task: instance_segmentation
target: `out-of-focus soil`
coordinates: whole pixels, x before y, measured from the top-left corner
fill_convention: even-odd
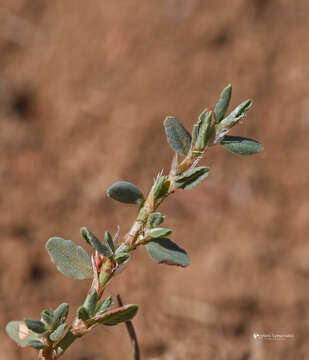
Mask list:
[[[138,249],[125,271],[113,281],[106,293],[114,295],[120,293],[126,303],[140,303],[140,310],[134,322],[139,338],[143,359],[301,360],[309,357],[309,246],[308,242],[309,218],[308,134],[309,130],[309,46],[308,37],[309,3],[305,0],[224,0],[93,1],[0,0],[0,217],[1,239],[0,264],[0,360],[35,359],[35,350],[19,349],[7,336],[3,328],[8,321],[27,317],[38,318],[43,308],[54,308],[64,300],[71,303],[71,319],[88,289],[89,282],[69,279],[57,272],[44,248],[47,238],[57,235],[81,243],[78,228],[84,224],[100,236],[106,229],[114,233],[119,223],[123,236],[136,216],[135,207],[114,202],[105,196],[105,189],[119,179],[134,182],[146,192],[157,172],[170,166],[172,152],[166,142],[162,121],[166,115],[176,115],[189,129],[205,105],[213,107],[222,88],[229,83],[233,84],[232,107],[248,97],[254,99],[254,106],[242,124],[233,130],[233,134],[257,138],[266,147],[263,153],[250,157],[238,157],[218,147],[211,148],[202,163],[211,167],[210,178],[194,190],[179,192],[162,206],[167,226],[175,230],[171,238],[190,253],[192,264],[186,269],[157,265],[149,259],[144,249]],[[77,360],[132,359],[130,343],[124,325],[106,329],[97,329],[74,344],[63,358]],[[253,339],[253,333],[293,336],[279,340]]]

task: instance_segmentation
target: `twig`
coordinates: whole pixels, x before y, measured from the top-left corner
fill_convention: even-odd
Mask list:
[[[139,347],[135,330],[131,321],[126,321],[125,324],[127,328],[133,347],[134,355],[134,360],[140,360],[140,354]],[[119,294],[117,295],[117,299],[119,306],[123,306],[123,303]]]

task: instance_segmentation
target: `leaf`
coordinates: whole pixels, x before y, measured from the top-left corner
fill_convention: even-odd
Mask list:
[[[54,332],[52,332],[49,336],[50,340],[54,342],[55,341],[59,340],[62,336],[67,326],[67,325],[68,324],[64,323],[60,325],[59,325]]]
[[[86,310],[90,317],[95,311],[96,305],[99,299],[98,296],[97,291],[94,289],[91,294],[89,294],[86,298],[85,302],[84,302],[83,306]]]
[[[159,226],[164,221],[164,217],[162,216],[160,212],[152,212],[148,217],[147,221],[147,225],[151,228]]]
[[[107,190],[107,196],[108,196],[115,200],[125,203],[137,204],[141,204],[144,200],[144,196],[142,192],[138,187],[133,184],[129,182],[123,181],[119,181],[110,186]]]
[[[105,231],[104,236],[104,242],[105,246],[108,246],[113,253],[115,251],[115,247],[112,236],[111,235],[108,231]]]
[[[123,251],[124,252],[119,252],[115,255],[115,259],[117,263],[122,264],[124,264],[128,262],[130,258],[130,253]]]
[[[80,229],[80,232],[82,236],[86,241],[89,244],[94,248],[101,254],[104,256],[109,257],[113,254],[112,253],[108,246],[103,245],[97,237],[84,226]]]
[[[225,136],[221,142],[221,145],[226,149],[234,153],[242,155],[251,155],[259,152],[263,150],[263,146],[258,142],[252,139],[235,136]]]
[[[67,303],[63,303],[59,305],[55,311],[54,309],[54,327],[56,327],[65,322],[67,318],[69,311],[69,304]]]
[[[244,117],[247,111],[248,111],[252,104],[252,102],[249,98],[248,100],[246,100],[236,107],[226,118],[221,121],[220,126],[224,128],[228,128],[229,129],[234,125],[242,118]]]
[[[232,86],[230,83],[221,93],[219,100],[215,107],[214,113],[215,123],[219,123],[224,117],[228,108],[230,102],[232,91]]]
[[[175,187],[180,188],[187,190],[191,189],[198,185],[199,183],[207,177],[209,172],[209,168],[207,167],[197,167],[188,170],[182,174],[176,177],[174,183]]]
[[[191,136],[181,123],[174,117],[169,116],[165,119],[164,123],[165,131],[168,138],[168,141],[170,145],[175,152],[180,154],[185,155],[189,152],[191,145]]]
[[[88,255],[85,250],[70,240],[65,240],[59,237],[53,237],[48,240],[46,244],[46,248],[50,256],[52,261],[56,266],[59,271],[65,275],[71,277],[78,279],[88,279],[93,277],[92,267],[90,259]]]
[[[151,238],[158,238],[169,235],[172,233],[172,230],[165,228],[155,228],[150,230],[150,234]]]
[[[156,200],[163,197],[167,194],[168,191],[170,186],[170,182],[169,181],[165,181],[167,180],[166,176],[158,176],[153,186],[153,195],[155,200]]]
[[[51,327],[53,325],[54,319],[54,314],[53,310],[49,309],[46,309],[42,311],[41,315],[41,319],[47,326]]]
[[[200,127],[199,132],[195,146],[196,149],[200,150],[204,150],[205,146],[206,146],[210,136],[211,132],[211,126],[210,128],[211,123],[212,113],[211,111],[205,111],[204,118],[203,116],[203,121]]]
[[[89,315],[87,311],[84,306],[80,306],[77,310],[77,318],[83,320],[83,321],[87,321],[89,319]]]
[[[108,296],[103,302],[104,303],[99,304],[99,306],[98,306],[96,311],[96,315],[100,315],[105,313],[110,307],[112,303],[112,296]]]
[[[29,346],[29,342],[35,340],[39,340],[39,336],[27,328],[26,324],[22,321],[10,321],[6,326],[6,331],[10,338],[14,341],[19,345],[23,347]]]
[[[47,330],[44,323],[38,320],[32,319],[26,319],[28,318],[24,319],[24,323],[25,323],[29,330],[33,331],[34,333],[41,334],[45,332]]]
[[[112,310],[107,312],[103,315],[102,315],[95,317],[95,320],[104,325],[113,326],[119,324],[119,323],[128,321],[132,319],[136,314],[138,309],[138,305],[133,304],[129,304]]]
[[[179,266],[184,267],[188,266],[190,264],[190,260],[185,250],[180,248],[179,246],[167,238],[158,238],[148,241],[145,246],[149,254],[153,260],[159,263],[163,263],[169,265],[175,265]]]
[[[36,349],[39,350],[44,348],[48,346],[39,340],[32,340],[30,341],[29,341],[28,345],[31,347]]]

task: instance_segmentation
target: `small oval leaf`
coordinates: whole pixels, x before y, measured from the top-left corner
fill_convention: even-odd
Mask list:
[[[165,119],[164,123],[165,131],[168,138],[168,141],[173,150],[177,153],[184,155],[188,154],[189,151],[191,146],[191,136],[181,123],[174,117],[169,116]]]
[[[41,321],[43,321],[47,326],[51,327],[53,325],[54,319],[54,314],[53,310],[49,309],[46,309],[42,311],[41,316]]]
[[[234,153],[242,155],[251,155],[259,152],[263,150],[263,146],[258,142],[252,139],[235,136],[225,136],[221,142],[221,145],[226,149]]]
[[[175,265],[183,267],[187,267],[190,263],[190,259],[185,250],[181,248],[176,244],[167,238],[159,238],[157,239],[153,239],[146,243],[146,248],[149,254],[153,260],[159,263],[162,263],[170,265]]]
[[[52,261],[60,272],[67,276],[78,279],[89,279],[93,277],[92,267],[90,259],[88,255],[83,248],[77,245],[70,240],[65,240],[59,237],[53,237],[48,240],[46,244],[46,248],[50,256]]]
[[[110,186],[107,190],[107,195],[113,199],[124,203],[139,204],[141,204],[144,200],[144,196],[142,192],[138,187],[133,184],[129,182],[123,181],[119,181]]]
[[[80,229],[81,236],[86,240],[86,242],[89,244],[101,254],[104,256],[109,257],[113,254],[112,253],[110,249],[106,245],[102,244],[100,240],[91,232],[84,226]]]
[[[47,330],[44,323],[38,320],[32,319],[26,319],[28,318],[24,319],[24,323],[25,323],[29,330],[33,331],[34,333],[41,334],[45,332]]]
[[[23,347],[29,346],[29,342],[35,340],[39,340],[39,336],[34,333],[30,330],[28,328],[24,322],[22,321],[10,321],[6,326],[6,331],[10,338],[14,341],[19,345]]]
[[[164,221],[164,217],[162,216],[160,212],[152,212],[148,217],[147,221],[147,225],[151,228],[159,226]]]
[[[176,188],[181,188],[186,190],[190,190],[196,186],[207,177],[209,172],[209,168],[207,167],[197,167],[188,170],[182,174],[176,177],[174,183]]]
[[[99,304],[99,306],[98,306],[96,311],[96,315],[101,315],[105,313],[107,311],[108,311],[112,303],[112,296],[108,296],[103,302],[104,303]]]
[[[223,119],[226,113],[230,102],[232,91],[232,86],[230,83],[222,92],[220,96],[219,100],[215,107],[214,114],[215,122],[218,123]]]
[[[67,325],[68,324],[64,323],[60,325],[59,325],[54,332],[52,332],[49,336],[50,340],[54,342],[55,341],[59,340],[62,336],[67,326]]]
[[[44,348],[48,346],[39,340],[32,340],[30,341],[29,341],[28,345],[33,348],[39,350]]]
[[[99,299],[98,296],[97,291],[94,289],[91,294],[89,294],[86,298],[85,302],[84,302],[83,306],[87,311],[90,317],[95,311],[96,305]]]
[[[172,232],[172,230],[165,228],[154,228],[150,230],[150,234],[151,238],[158,238],[166,236],[171,234]]]
[[[53,324],[54,328],[65,322],[67,318],[69,311],[69,304],[67,303],[61,303],[54,311],[54,322]]]
[[[107,312],[103,315],[100,315],[96,317],[95,318],[96,321],[104,325],[113,326],[118,324],[122,322],[130,321],[136,314],[138,309],[138,305],[133,304],[129,304],[112,310]]]

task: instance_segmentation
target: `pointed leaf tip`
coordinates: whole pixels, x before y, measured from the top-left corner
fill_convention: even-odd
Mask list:
[[[168,138],[168,141],[173,150],[177,153],[182,154],[180,155],[185,155],[189,152],[191,145],[191,136],[181,123],[174,117],[169,116],[165,118],[164,125],[164,126],[166,134]]]
[[[119,181],[110,186],[107,190],[107,195],[113,199],[124,203],[137,204],[141,204],[144,200],[144,195],[143,193],[138,187],[131,183],[126,181]]]

